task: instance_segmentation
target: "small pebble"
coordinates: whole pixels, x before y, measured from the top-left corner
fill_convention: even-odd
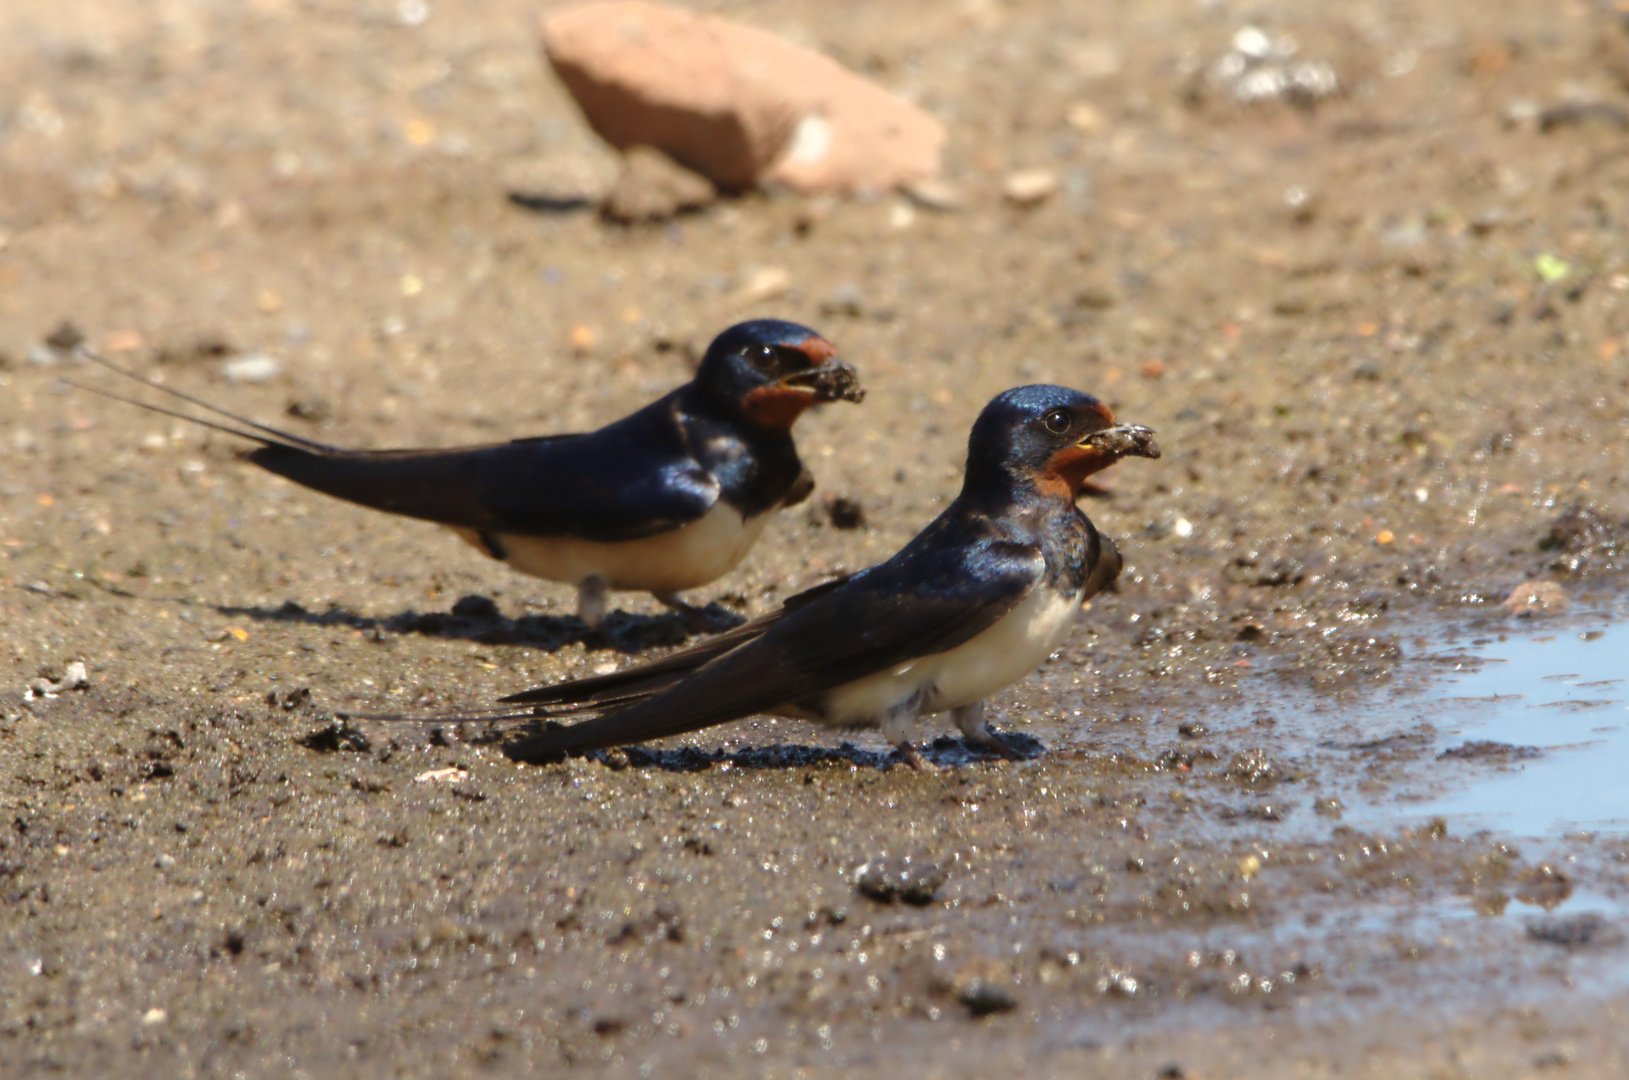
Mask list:
[[[78,347],[85,339],[83,332],[70,320],[64,319],[45,339],[45,344],[51,348],[60,352],[68,352]]]
[[[1060,183],[1056,174],[1049,170],[1041,169],[1031,169],[1010,173],[1003,183],[1003,194],[1008,201],[1022,207],[1036,206],[1048,199],[1058,191]]]
[[[254,384],[266,382],[280,374],[282,369],[280,362],[264,353],[252,352],[226,360],[222,365],[222,375],[230,382],[238,384]]]
[[[858,501],[843,496],[833,496],[826,501],[827,517],[834,528],[841,530],[853,530],[861,528],[865,525],[865,516],[863,508]]]
[[[25,700],[31,700],[36,697],[51,698],[65,691],[84,688],[89,685],[86,665],[81,660],[68,663],[62,678],[56,682],[46,678],[37,678],[30,683],[25,694]]]
[[[466,770],[456,765],[442,768],[429,770],[414,776],[414,783],[434,783],[455,782],[469,779],[470,773]]]
[[[1509,593],[1503,603],[1508,613],[1514,616],[1528,616],[1558,613],[1566,609],[1568,602],[1565,592],[1558,582],[1542,579],[1533,579],[1519,584]]]
[[[945,212],[960,210],[965,206],[965,199],[954,186],[943,180],[935,178],[921,180],[902,185],[901,192],[912,202],[921,208]]]
[[[605,219],[624,224],[665,221],[680,214],[703,209],[718,200],[717,188],[705,177],[682,167],[660,152],[649,147],[635,146],[626,151],[623,171],[600,204],[600,212]]]
[[[585,324],[578,324],[571,327],[569,331],[569,341],[574,351],[580,354],[591,352],[597,342],[598,336],[594,330]]]
[[[855,877],[855,888],[860,894],[880,903],[889,904],[899,901],[916,906],[923,906],[933,902],[936,892],[945,882],[948,874],[942,867],[934,863],[914,859],[908,857],[875,859],[861,866]]]
[[[144,339],[140,331],[130,330],[112,331],[104,337],[102,347],[105,352],[112,353],[133,352],[140,349],[144,343]]]
[[[791,289],[792,277],[789,271],[780,267],[764,267],[752,272],[728,299],[731,307],[744,307],[781,296]]]
[[[1017,1007],[1017,1001],[1010,991],[1000,986],[980,980],[972,983],[959,996],[959,1000],[974,1017],[983,1017],[1010,1011]]]
[[[1084,102],[1077,102],[1070,106],[1066,114],[1066,123],[1072,128],[1084,134],[1094,134],[1106,128],[1106,121],[1101,111],[1091,104]]]

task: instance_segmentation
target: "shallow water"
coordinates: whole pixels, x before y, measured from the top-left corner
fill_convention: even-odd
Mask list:
[[[1437,658],[1463,654],[1452,675],[1426,693],[1427,718],[1437,731],[1439,753],[1451,755],[1485,741],[1508,744],[1517,750],[1483,757],[1442,759],[1464,782],[1441,794],[1400,804],[1409,813],[1530,837],[1576,831],[1629,829],[1629,626],[1629,622],[1610,622],[1605,614],[1558,630],[1547,628],[1449,644]]]

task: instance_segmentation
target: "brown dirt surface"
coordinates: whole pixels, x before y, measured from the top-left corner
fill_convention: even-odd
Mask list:
[[[1415,823],[1348,824],[1340,807],[1485,763],[1440,762],[1421,719],[1363,712],[1383,686],[1420,675],[1412,633],[1441,619],[1512,625],[1501,603],[1517,583],[1551,579],[1577,604],[1621,586],[1629,457],[1629,27],[1612,3],[1051,3],[993,0],[705,5],[823,49],[945,120],[954,210],[891,195],[843,200],[752,194],[658,225],[619,227],[584,209],[618,171],[539,60],[534,6],[509,0],[5,1],[0,18],[0,1076],[1114,1076],[1623,1076],[1629,1054],[1619,922],[1546,911],[1576,889],[1618,904],[1629,887],[1629,845],[1605,832],[1531,841]],[[878,740],[757,719],[640,751],[539,768],[509,765],[490,731],[335,721],[335,711],[452,710],[678,642],[683,628],[644,597],[622,597],[611,648],[586,640],[565,589],[513,575],[444,532],[322,499],[237,461],[237,441],[68,389],[59,378],[118,385],[60,348],[77,335],[145,374],[263,420],[348,446],[445,445],[597,426],[681,382],[714,331],[759,314],[814,324],[862,371],[870,396],[799,423],[817,496],[771,526],[743,569],[697,596],[754,615],[798,589],[886,557],[954,495],[969,422],[991,394],[1024,381],[1066,382],[1159,431],[1163,460],[1127,462],[1086,511],[1125,551],[1128,570],[1051,663],[992,703],[1000,726],[1033,734],[1049,752],[1016,765],[935,744],[936,775],[900,769]],[[1224,57],[1251,24],[1340,85],[1242,105]],[[41,699],[25,689],[77,660],[89,686]],[[223,365],[261,352],[277,363],[265,382],[230,383]],[[1002,195],[1010,174],[1051,172],[1029,206]],[[901,889],[856,885],[866,863]]]

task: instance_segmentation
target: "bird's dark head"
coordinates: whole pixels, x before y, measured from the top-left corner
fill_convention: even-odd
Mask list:
[[[839,400],[858,402],[865,397],[855,370],[837,357],[835,347],[815,332],[797,324],[776,320],[753,320],[733,325],[715,338],[703,358],[693,383],[709,398],[760,427],[787,428],[809,407]]]
[[[1109,407],[1091,396],[1069,388],[1049,385],[1029,385],[1008,390],[994,398],[977,417],[970,436],[965,490],[974,491],[994,484],[998,490],[1010,490],[1015,484],[1076,498],[1085,479],[1125,456],[1159,458],[1160,452],[1151,430],[1140,425],[1119,424]]]

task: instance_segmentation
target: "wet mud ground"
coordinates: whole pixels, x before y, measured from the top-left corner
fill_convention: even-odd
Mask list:
[[[7,2],[0,20],[0,1063],[3,1075],[733,1075],[1426,1076],[1623,1075],[1629,837],[1611,826],[1531,837],[1357,810],[1466,783],[1395,688],[1432,680],[1437,627],[1488,637],[1569,614],[1512,618],[1500,602],[1522,580],[1552,581],[1577,611],[1618,611],[1629,504],[1629,31],[1609,4],[775,3],[727,5],[731,14],[820,46],[944,117],[959,208],[754,194],[657,227],[617,228],[566,206],[605,189],[617,169],[537,62],[527,4]],[[235,442],[62,387],[107,377],[46,344],[63,323],[140,372],[305,435],[355,445],[451,444],[596,426],[675,385],[716,329],[756,314],[814,324],[861,370],[871,396],[799,424],[818,495],[771,526],[745,566],[702,596],[745,614],[892,552],[954,494],[971,417],[999,389],[1047,379],[1087,389],[1160,434],[1164,460],[1127,463],[1086,510],[1127,554],[1127,572],[1050,664],[992,704],[1047,753],[1013,765],[938,742],[931,776],[899,767],[874,735],[836,738],[790,722],[749,721],[658,748],[535,769],[503,761],[496,731],[335,722],[335,710],[451,710],[679,642],[681,625],[631,596],[608,641],[587,640],[564,589],[514,576],[447,535],[315,497],[235,461]],[[1338,94],[1241,106],[1222,62],[1248,24],[1336,73]],[[1002,199],[1005,176],[1052,169],[1058,192],[1028,209]],[[222,365],[260,352],[280,366],[265,382],[228,383]],[[29,684],[85,663],[89,687],[26,700]]]

